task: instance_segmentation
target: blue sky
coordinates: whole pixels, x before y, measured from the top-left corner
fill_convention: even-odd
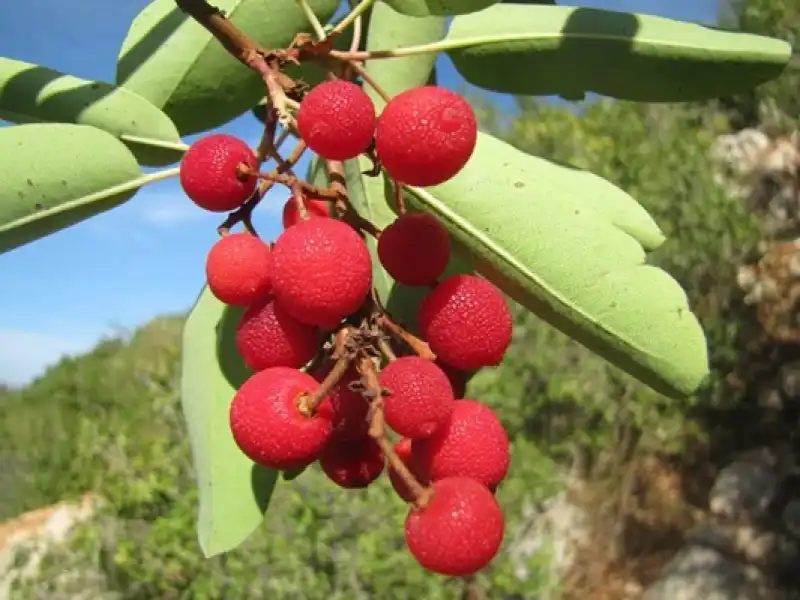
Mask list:
[[[183,195],[175,179],[147,187],[125,205],[76,226],[0,256],[0,380],[16,385],[26,383],[64,355],[82,352],[92,347],[101,336],[130,330],[159,314],[181,312],[191,305],[203,283],[204,256],[215,239],[219,218],[196,209]],[[133,17],[149,2],[143,0],[82,0],[71,2],[60,0],[29,0],[6,3],[0,10],[0,55],[45,65],[83,78],[113,81],[117,50]],[[696,21],[714,21],[716,0],[587,0],[562,3],[643,12]],[[280,229],[279,213],[285,192],[278,190],[255,220],[263,237],[274,237]],[[260,135],[259,124],[248,114],[221,128],[255,145]],[[446,57],[441,58],[440,83],[459,90],[463,84]]]

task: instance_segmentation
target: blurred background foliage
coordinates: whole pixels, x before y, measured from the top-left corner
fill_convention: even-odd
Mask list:
[[[742,359],[751,316],[736,285],[736,268],[752,255],[759,241],[758,218],[722,189],[715,178],[710,149],[717,136],[748,126],[792,127],[800,116],[800,76],[796,71],[741,97],[688,105],[643,105],[594,99],[572,106],[518,98],[518,114],[509,117],[474,97],[483,128],[526,152],[587,168],[623,187],[649,210],[670,239],[650,258],[681,282],[708,335],[713,377],[695,398],[685,402],[669,401],[629,378],[529,314],[515,308],[515,340],[502,367],[480,373],[471,381],[468,395],[484,400],[499,412],[513,440],[513,468],[499,495],[508,515],[509,531],[502,557],[478,581],[481,597],[472,583],[424,574],[402,548],[404,509],[385,479],[365,492],[341,492],[314,467],[291,483],[280,482],[264,526],[242,547],[226,556],[205,560],[198,550],[194,526],[196,496],[190,455],[178,399],[181,315],[159,318],[131,334],[103,341],[87,355],[64,359],[23,390],[0,389],[0,520],[94,490],[106,500],[101,516],[80,531],[70,546],[49,554],[38,579],[15,590],[18,598],[72,597],[142,599],[373,599],[544,598],[559,583],[552,566],[558,551],[543,534],[533,551],[529,549],[531,515],[577,480],[611,489],[600,504],[612,508],[625,498],[625,466],[643,456],[664,455],[681,462],[713,442],[711,424],[721,411],[734,411],[748,400],[725,383]],[[726,24],[795,41],[800,27],[800,5],[794,0],[753,0],[728,5]],[[93,580],[61,576],[77,570],[96,573]]]

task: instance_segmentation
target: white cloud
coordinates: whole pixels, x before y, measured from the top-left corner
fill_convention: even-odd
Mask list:
[[[0,329],[0,381],[14,386],[25,385],[65,355],[73,355],[87,351],[95,345],[100,336],[83,335],[76,337],[63,336],[23,330]]]

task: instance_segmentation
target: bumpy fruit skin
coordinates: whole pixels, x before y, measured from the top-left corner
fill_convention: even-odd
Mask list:
[[[249,307],[243,314],[236,331],[236,344],[238,351],[246,365],[255,372],[274,367],[283,367],[300,368],[313,358],[319,346],[319,332],[316,327],[300,322],[290,315],[271,297]]]
[[[512,316],[506,300],[498,288],[486,280],[472,275],[458,274],[447,278],[438,285],[424,298],[419,310],[419,326],[422,336],[429,344],[435,354],[453,367],[466,371],[488,366],[496,366],[501,362],[512,338]]]
[[[429,483],[414,463],[412,452],[412,440],[409,438],[401,438],[394,446],[394,451],[397,456],[415,477],[420,484],[424,486]],[[412,502],[414,497],[411,491],[397,472],[391,465],[388,468],[388,475],[392,486],[397,495],[406,502]]]
[[[270,247],[257,237],[249,233],[232,233],[218,240],[212,247],[207,256],[206,263],[206,276],[209,289],[216,298],[229,305],[247,306],[266,298],[271,290],[271,280],[270,275],[272,262]]]
[[[183,156],[180,166],[180,183],[187,196],[198,206],[212,212],[225,212],[234,210],[243,204],[255,191],[257,178],[252,175],[241,177],[238,172],[238,164],[244,163],[254,170],[258,170],[258,162],[253,152],[242,140],[227,134],[212,134],[200,139],[193,144]]]
[[[450,383],[444,372],[434,362],[415,356],[405,356],[390,362],[382,371],[379,376],[381,387],[391,392],[384,400],[384,411],[386,423],[396,432],[402,436],[414,439],[427,438],[448,421],[455,404],[455,397]]]
[[[390,276],[400,283],[411,286],[423,286],[433,284],[442,274],[450,261],[450,243],[447,231],[435,217],[426,213],[414,213],[401,216],[382,231],[377,246],[379,260]]]
[[[508,473],[510,461],[509,441],[502,423],[492,409],[476,400],[465,399],[456,401],[449,421],[435,432],[430,438],[423,440],[413,440],[412,451],[414,463],[427,480],[435,481],[454,476],[464,476],[473,478],[494,491]]]
[[[365,151],[373,140],[376,122],[375,108],[369,96],[356,84],[342,80],[323,82],[312,89],[302,100],[297,116],[297,125],[300,136],[311,150],[324,158],[332,160],[346,160],[354,158]]]
[[[328,478],[342,488],[351,489],[365,488],[379,477],[385,467],[385,459],[379,445],[371,438],[366,436],[355,439],[342,439],[334,435],[322,450],[319,460],[320,466]]]
[[[464,576],[473,574],[487,566],[497,553],[502,543],[505,530],[504,515],[493,494],[484,486],[475,480],[465,477],[453,477],[433,483],[434,494],[428,504],[421,509],[411,508],[406,520],[405,535],[407,545],[411,553],[424,569],[446,576]]]
[[[309,218],[326,217],[330,217],[330,202],[311,198],[305,198],[305,206]],[[301,221],[300,215],[297,206],[296,201],[291,196],[284,206],[282,217],[282,223],[285,230]]]
[[[369,425],[368,421],[369,403],[360,391],[350,390],[350,384],[361,379],[355,367],[351,366],[328,395],[334,432],[338,439],[352,439],[361,438],[367,435]],[[334,366],[333,361],[329,361],[313,371],[312,376],[321,383]]]
[[[310,219],[287,229],[277,239],[273,249],[273,268],[272,275],[273,289],[279,303],[298,320],[332,330],[344,317],[359,309],[369,293],[372,277],[372,266],[370,254],[364,241],[350,226],[340,220],[330,219]]]
[[[294,470],[305,466],[316,460],[332,434],[332,426],[326,410],[318,410],[315,416],[307,417],[300,413],[296,403],[297,397],[303,393],[311,393],[319,385],[311,376],[298,370],[285,367],[275,367],[253,374],[239,389],[232,402],[230,412],[230,423],[234,440],[245,455],[258,464],[280,470]]]
[[[406,184],[424,187],[437,185],[450,179],[462,169],[472,155],[477,142],[477,121],[474,113],[468,102],[458,94],[437,86],[423,86],[404,91],[391,99],[382,112],[377,122],[375,138],[377,154],[387,172],[394,178]]]

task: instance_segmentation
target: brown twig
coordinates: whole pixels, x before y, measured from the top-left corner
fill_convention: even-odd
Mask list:
[[[309,214],[305,203],[305,199],[303,191],[300,185],[296,185],[293,189],[293,199],[297,208],[299,216],[301,220],[309,220]]]
[[[384,312],[377,317],[376,321],[377,325],[404,342],[418,355],[422,358],[433,361],[437,358],[435,353],[433,352],[428,344],[395,322]]]
[[[313,416],[317,408],[344,376],[352,363],[353,357],[351,346],[354,333],[354,328],[344,327],[336,334],[332,356],[337,361],[331,370],[312,394],[304,393],[297,397],[297,406],[300,413],[308,417]]]
[[[361,64],[355,61],[348,61],[347,66],[363,78],[363,80],[377,92],[387,104],[391,99],[391,95],[384,89],[382,87]]]
[[[415,506],[422,508],[428,503],[432,495],[432,490],[423,486],[400,458],[395,453],[393,445],[386,432],[383,402],[383,391],[380,385],[376,368],[372,358],[364,356],[359,359],[357,367],[368,396],[371,396],[369,435],[378,443],[391,468],[399,475],[413,496]]]
[[[248,229],[252,228],[252,214],[255,208],[274,184],[274,181],[263,179],[260,182],[256,193],[239,208],[229,214],[225,221],[218,228],[218,233],[222,236],[226,236],[236,224],[242,222]],[[306,144],[301,140],[296,146],[287,160],[275,170],[279,172],[282,168],[289,169],[297,163],[302,156],[306,149]]]
[[[337,216],[358,229],[377,239],[380,236],[381,230],[367,219],[363,217],[354,209],[350,203],[343,163],[340,161],[326,160],[326,167],[331,185],[330,189],[335,193],[335,208]]]

